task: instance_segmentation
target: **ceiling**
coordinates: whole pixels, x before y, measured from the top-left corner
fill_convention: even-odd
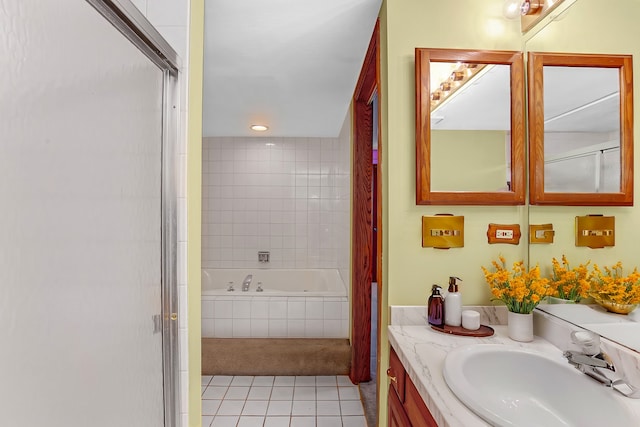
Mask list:
[[[206,0],[205,8],[203,137],[222,136],[337,137],[345,118],[381,4],[381,0]],[[250,129],[251,124],[263,124],[269,126],[269,131],[258,133]]]

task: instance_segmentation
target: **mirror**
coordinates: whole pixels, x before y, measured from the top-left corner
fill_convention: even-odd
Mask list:
[[[589,330],[636,351],[640,351],[640,310],[636,309],[627,316],[618,315],[608,312],[603,308],[597,305],[573,304],[540,304],[536,309],[560,318],[568,322]]]
[[[632,60],[631,55],[602,55],[528,52],[529,103],[530,203],[552,205],[629,206],[633,204],[633,143]]]
[[[624,189],[625,181],[633,185],[633,160],[640,160],[640,153],[630,156],[632,145],[625,145],[633,139],[633,120],[637,121],[636,110],[632,112],[633,102],[631,95],[631,62],[625,62],[614,67],[591,63],[584,64],[580,67],[574,67],[573,61],[583,56],[568,53],[595,54],[610,61],[618,61],[619,56],[632,55],[636,58],[634,74],[638,75],[640,48],[640,29],[635,20],[640,12],[640,2],[633,0],[618,0],[614,2],[603,2],[596,0],[580,0],[576,1],[566,1],[544,21],[523,36],[525,53],[536,52],[543,54],[562,52],[560,64],[553,64],[542,58],[547,67],[565,67],[575,71],[601,70],[605,72],[615,71],[619,85],[625,85],[625,90],[621,91],[624,102],[618,102],[619,113],[621,153],[618,157],[621,161],[620,174],[626,174],[620,185],[621,193],[632,194],[631,190]],[[640,238],[640,231],[637,226],[640,206],[601,206],[589,208],[601,200],[610,203],[612,195],[621,196],[608,192],[601,194],[545,191],[544,182],[536,181],[536,187],[542,194],[531,192],[533,205],[528,206],[528,221],[531,225],[552,223],[555,231],[554,242],[550,244],[529,244],[529,265],[540,264],[546,274],[550,274],[552,256],[559,259],[565,254],[573,266],[589,261],[600,266],[622,262],[627,273],[640,264],[637,255],[637,243]],[[615,341],[640,353],[640,310],[628,315],[608,313],[598,306],[578,304],[574,306],[554,304],[539,307],[543,310],[579,326],[593,331],[608,339]],[[575,246],[575,215],[602,214],[608,216],[615,216],[616,236],[615,246],[604,249],[593,249]],[[545,174],[542,164],[544,152],[548,148],[545,143],[529,153],[539,167],[530,171],[532,182]],[[538,133],[538,137],[545,137],[531,122],[528,130]],[[546,86],[547,72],[537,67]],[[540,104],[538,114],[544,113],[544,105]],[[530,144],[542,142],[537,139],[530,139]],[[587,125],[593,118],[580,120]],[[528,84],[534,84],[530,74]],[[602,77],[611,83],[611,77]],[[542,92],[544,103],[547,94]],[[586,195],[592,200],[583,200]]]
[[[416,203],[421,205],[524,205],[525,170],[524,164],[524,70],[522,53],[510,51],[489,51],[416,48]],[[452,151],[459,155],[451,156]]]

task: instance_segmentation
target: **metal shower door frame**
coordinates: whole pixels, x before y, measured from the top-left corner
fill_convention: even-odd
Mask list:
[[[177,267],[177,147],[179,125],[178,94],[178,82],[180,59],[174,50],[159,33],[129,0],[85,0],[91,5],[163,71],[162,159],[161,229],[162,251],[161,293],[162,345],[164,414],[164,427],[176,427],[180,425],[178,312]]]

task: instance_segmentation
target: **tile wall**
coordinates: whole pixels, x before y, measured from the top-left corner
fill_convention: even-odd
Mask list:
[[[265,268],[258,261],[257,251],[271,252],[270,268],[339,268],[343,278],[348,284],[349,248],[350,171],[350,140],[348,119],[341,133],[337,138],[321,138],[221,137],[205,138],[203,142],[203,229],[202,268]]]
[[[305,297],[279,296],[275,297],[213,296],[202,296],[202,336],[214,338],[349,338],[349,305],[347,297]]]

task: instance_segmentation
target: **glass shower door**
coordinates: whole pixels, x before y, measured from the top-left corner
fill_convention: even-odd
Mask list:
[[[162,252],[162,186],[163,72],[86,1],[7,0],[0,4],[0,277],[0,426],[160,427],[164,425],[162,334],[154,328],[154,317],[161,314]]]

